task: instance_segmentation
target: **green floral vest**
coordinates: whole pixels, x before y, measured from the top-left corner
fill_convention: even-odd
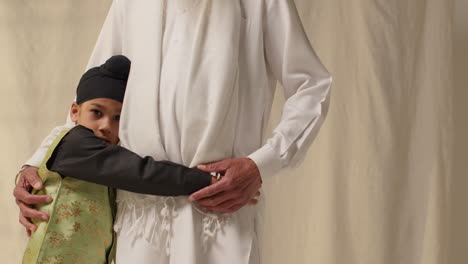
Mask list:
[[[94,264],[109,263],[113,260],[115,253],[113,222],[115,214],[115,197],[114,190],[105,186],[87,182],[67,177],[62,178],[60,174],[48,170],[46,164],[58,144],[69,131],[63,131],[55,140],[48,150],[46,157],[39,168],[38,173],[44,184],[43,190],[33,192],[37,194],[49,194],[53,199],[52,203],[35,206],[36,209],[48,213],[50,217],[48,221],[32,220],[37,227],[36,231],[32,233],[23,257],[23,264],[35,263],[39,264],[46,263],[90,263]]]

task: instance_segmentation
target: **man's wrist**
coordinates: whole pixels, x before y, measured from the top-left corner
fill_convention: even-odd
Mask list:
[[[267,179],[273,176],[283,168],[283,162],[274,149],[273,149],[267,144],[249,155],[248,154],[248,158],[252,160],[255,164],[260,173],[262,180]]]
[[[257,164],[254,160],[249,157],[246,157],[247,161],[248,159],[250,163],[252,168],[259,177],[260,178],[260,182],[263,183],[262,174],[261,176],[260,170]]]

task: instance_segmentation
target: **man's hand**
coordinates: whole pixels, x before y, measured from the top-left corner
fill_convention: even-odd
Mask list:
[[[236,211],[250,202],[250,200],[260,193],[258,191],[262,184],[260,173],[255,163],[250,158],[238,158],[234,159],[228,159],[205,165],[200,165],[196,168],[208,172],[220,172],[225,174],[220,181],[212,185],[206,187],[192,194],[189,198],[191,200],[196,200],[198,204],[211,211],[215,211],[227,213],[231,213]]]
[[[32,218],[44,220],[48,220],[49,216],[46,213],[32,209],[29,205],[38,204],[51,203],[52,197],[45,195],[32,195],[29,191],[33,188],[37,190],[42,189],[42,182],[40,178],[37,173],[37,168],[29,166],[25,169],[22,172],[13,193],[16,199],[16,202],[20,210],[19,218],[19,222],[25,227],[29,237],[32,231],[36,231],[37,227],[32,223],[31,224],[30,218]]]
[[[214,176],[212,176],[210,185],[216,184],[216,183],[220,181],[221,180],[216,180],[218,179]],[[254,205],[258,203],[258,200],[254,198],[253,198],[247,203],[250,204]],[[257,191],[256,195],[254,196],[258,196],[260,195],[260,191]]]

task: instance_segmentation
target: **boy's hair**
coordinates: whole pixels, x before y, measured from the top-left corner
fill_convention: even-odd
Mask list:
[[[108,59],[103,65],[89,69],[81,78],[76,91],[76,103],[81,104],[86,101],[99,98],[108,98],[122,103],[124,98],[125,91],[130,69],[131,62],[128,58],[122,55],[115,55]]]

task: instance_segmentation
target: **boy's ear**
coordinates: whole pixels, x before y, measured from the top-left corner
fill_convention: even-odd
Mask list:
[[[73,122],[77,123],[78,121],[80,106],[81,105],[79,105],[75,102],[73,102],[71,106],[70,117]]]

